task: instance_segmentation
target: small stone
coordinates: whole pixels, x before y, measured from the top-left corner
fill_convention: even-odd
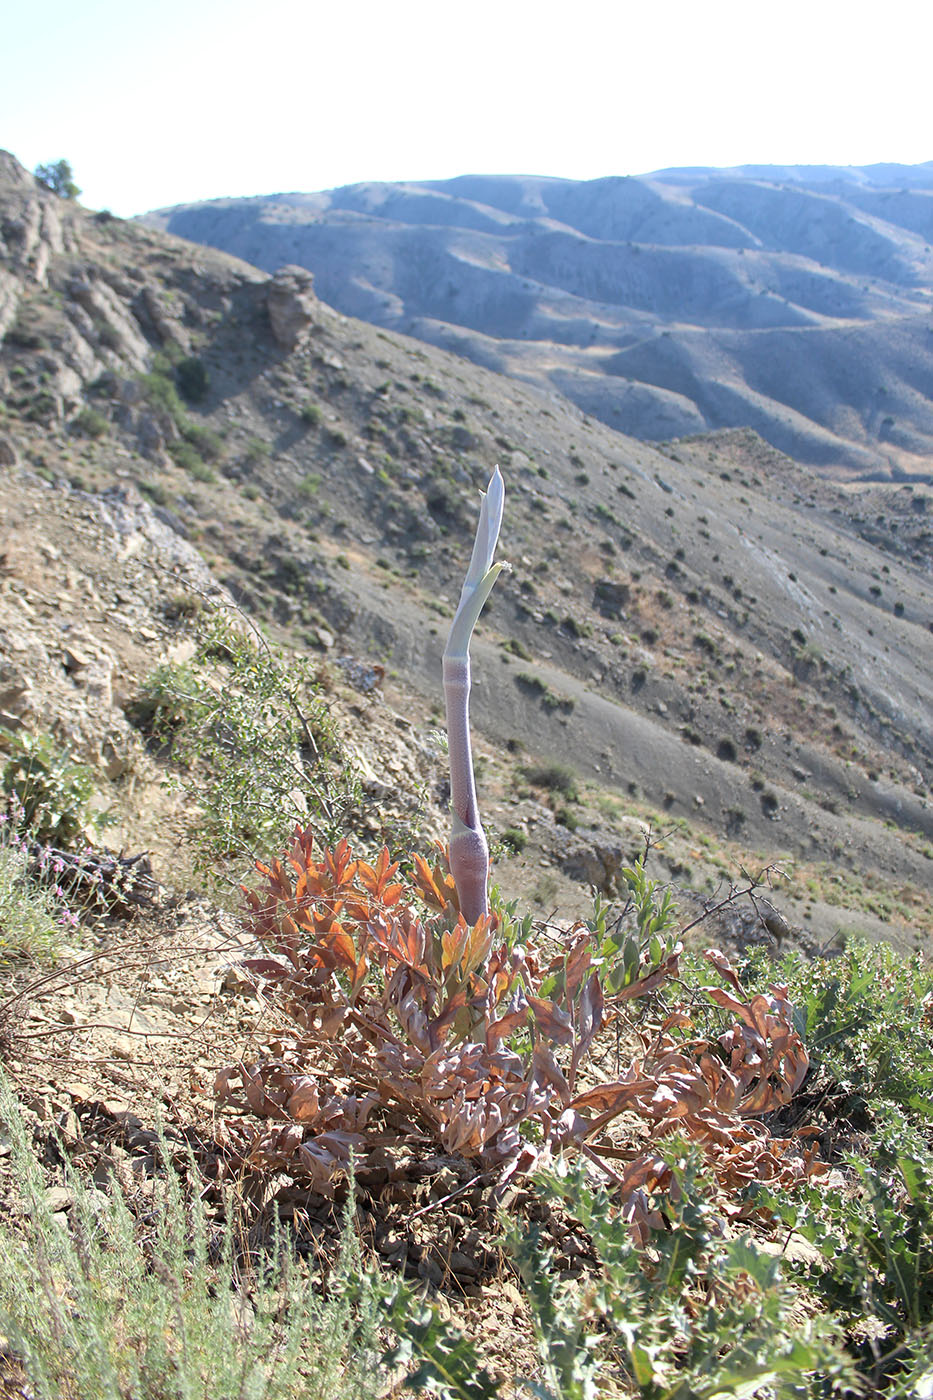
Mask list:
[[[106,1115],[113,1118],[121,1118],[131,1112],[131,1105],[126,1101],[118,1099],[108,1099],[101,1102],[101,1107]]]
[[[443,1277],[443,1271],[439,1265],[433,1260],[425,1257],[418,1263],[417,1270],[419,1277],[425,1280],[435,1287],[439,1286]]]
[[[53,1186],[45,1191],[45,1201],[52,1213],[57,1213],[70,1209],[74,1204],[74,1194],[69,1188],[61,1186]]]
[[[73,1145],[79,1141],[82,1135],[77,1115],[72,1111],[67,1111],[59,1122],[59,1130],[66,1143]]]
[[[432,1184],[432,1195],[437,1198],[446,1196],[457,1189],[460,1184],[460,1179],[457,1173],[448,1167],[438,1173]]]
[[[74,648],[67,646],[62,651],[62,661],[64,668],[68,674],[75,674],[85,669],[90,665],[93,658],[86,653]]]
[[[222,991],[243,995],[256,995],[255,983],[242,969],[235,966],[230,966],[225,970],[220,986]]]
[[[457,1275],[472,1278],[479,1277],[480,1267],[476,1260],[460,1251],[455,1250],[451,1252],[449,1261],[451,1270]]]

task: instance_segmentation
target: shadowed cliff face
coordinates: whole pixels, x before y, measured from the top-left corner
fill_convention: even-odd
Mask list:
[[[810,167],[664,171],[642,178],[612,178],[583,182],[541,178],[472,176],[415,185],[365,184],[314,194],[291,194],[181,206],[144,216],[149,224],[235,254],[270,272],[289,262],[312,269],[321,297],[344,312],[407,333],[529,382],[557,390],[616,430],[652,441],[722,427],[753,426],[770,444],[829,475],[882,479],[929,475],[933,458],[933,321],[933,166],[852,168]]]

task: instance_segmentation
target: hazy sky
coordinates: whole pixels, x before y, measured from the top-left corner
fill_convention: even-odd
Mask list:
[[[899,0],[872,7],[834,0],[616,0],[612,3],[502,0],[458,4],[437,0],[102,0],[35,0],[6,7],[0,56],[0,143],[28,167],[65,156],[72,162],[84,204],[127,215],[170,204],[211,197],[326,188],[359,181],[445,178],[467,173],[523,173],[587,178],[695,164],[918,162],[933,159],[933,105],[930,98],[933,6]]]

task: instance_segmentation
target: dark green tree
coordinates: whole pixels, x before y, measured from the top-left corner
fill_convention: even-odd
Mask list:
[[[40,185],[62,198],[74,200],[80,195],[81,191],[74,181],[72,168],[68,160],[62,159],[52,163],[38,165],[34,171],[34,177]]]

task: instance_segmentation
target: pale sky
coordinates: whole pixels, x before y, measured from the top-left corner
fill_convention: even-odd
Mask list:
[[[125,215],[197,199],[298,190],[313,191],[361,181],[442,179],[468,173],[520,173],[584,178],[642,173],[672,165],[913,162],[933,160],[933,7],[918,0],[889,0],[882,6],[835,0],[602,0],[475,0],[467,5],[435,0],[94,0],[14,0],[4,14],[0,55],[0,143],[29,168],[63,157],[71,160],[84,205]]]

